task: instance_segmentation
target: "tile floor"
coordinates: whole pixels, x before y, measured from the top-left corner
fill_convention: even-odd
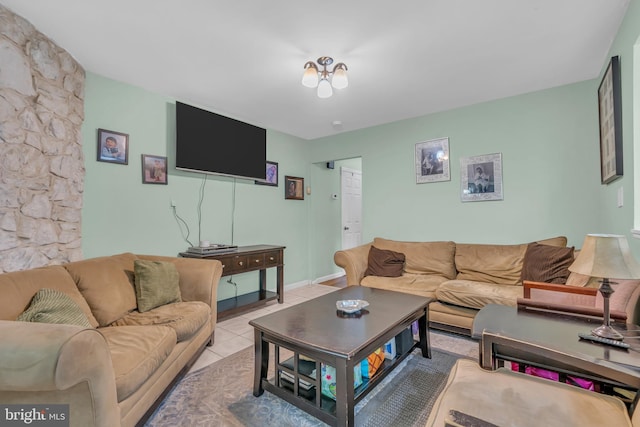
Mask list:
[[[340,289],[337,287],[316,284],[312,284],[292,289],[285,289],[285,302],[279,305],[275,300],[264,307],[220,322],[216,324],[214,345],[206,348],[200,357],[192,367],[190,372],[197,370],[237,352],[253,345],[254,334],[253,329],[248,323],[250,320],[264,315],[299,303],[334,291]]]

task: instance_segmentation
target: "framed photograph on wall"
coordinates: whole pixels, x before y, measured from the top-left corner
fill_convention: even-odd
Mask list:
[[[501,153],[483,155],[468,157],[460,159],[461,181],[461,202],[467,202],[480,201],[503,200],[502,159]]]
[[[619,60],[618,55],[611,58],[598,89],[599,123],[600,138],[601,184],[608,184],[623,176],[623,164],[621,94],[621,80]]]
[[[276,162],[266,161],[266,181],[260,181],[256,180],[255,183],[259,185],[278,186],[278,163]]]
[[[142,184],[161,184],[168,185],[167,164],[167,157],[142,154]]]
[[[298,177],[289,176],[285,176],[285,180],[284,184],[285,190],[285,199],[294,200],[304,200],[304,178]]]
[[[102,129],[98,129],[97,161],[113,163],[127,165],[128,163],[129,135],[119,132]]]
[[[449,154],[449,138],[440,138],[418,143],[415,146],[415,157],[416,179],[416,184],[444,181],[450,181]]]

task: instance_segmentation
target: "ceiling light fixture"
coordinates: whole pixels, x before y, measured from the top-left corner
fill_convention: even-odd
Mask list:
[[[302,80],[302,84],[307,87],[313,88],[317,87],[317,94],[319,98],[328,98],[332,96],[333,92],[332,88],[341,89],[348,87],[347,68],[346,64],[341,62],[336,64],[330,72],[327,68],[335,61],[330,57],[323,56],[317,59],[318,65],[312,61],[308,61],[304,66],[305,69]],[[323,68],[320,71],[319,66]],[[328,81],[331,77],[331,82]]]

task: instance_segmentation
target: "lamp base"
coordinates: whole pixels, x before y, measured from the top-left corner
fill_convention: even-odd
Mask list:
[[[623,340],[623,335],[618,332],[608,325],[602,325],[594,329],[590,332],[594,335],[604,338],[616,340]]]

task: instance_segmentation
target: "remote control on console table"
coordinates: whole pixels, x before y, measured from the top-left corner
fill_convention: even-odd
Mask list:
[[[630,345],[622,341],[605,338],[589,334],[583,333],[578,334],[580,339],[596,342],[617,347],[623,349],[629,349]]]

